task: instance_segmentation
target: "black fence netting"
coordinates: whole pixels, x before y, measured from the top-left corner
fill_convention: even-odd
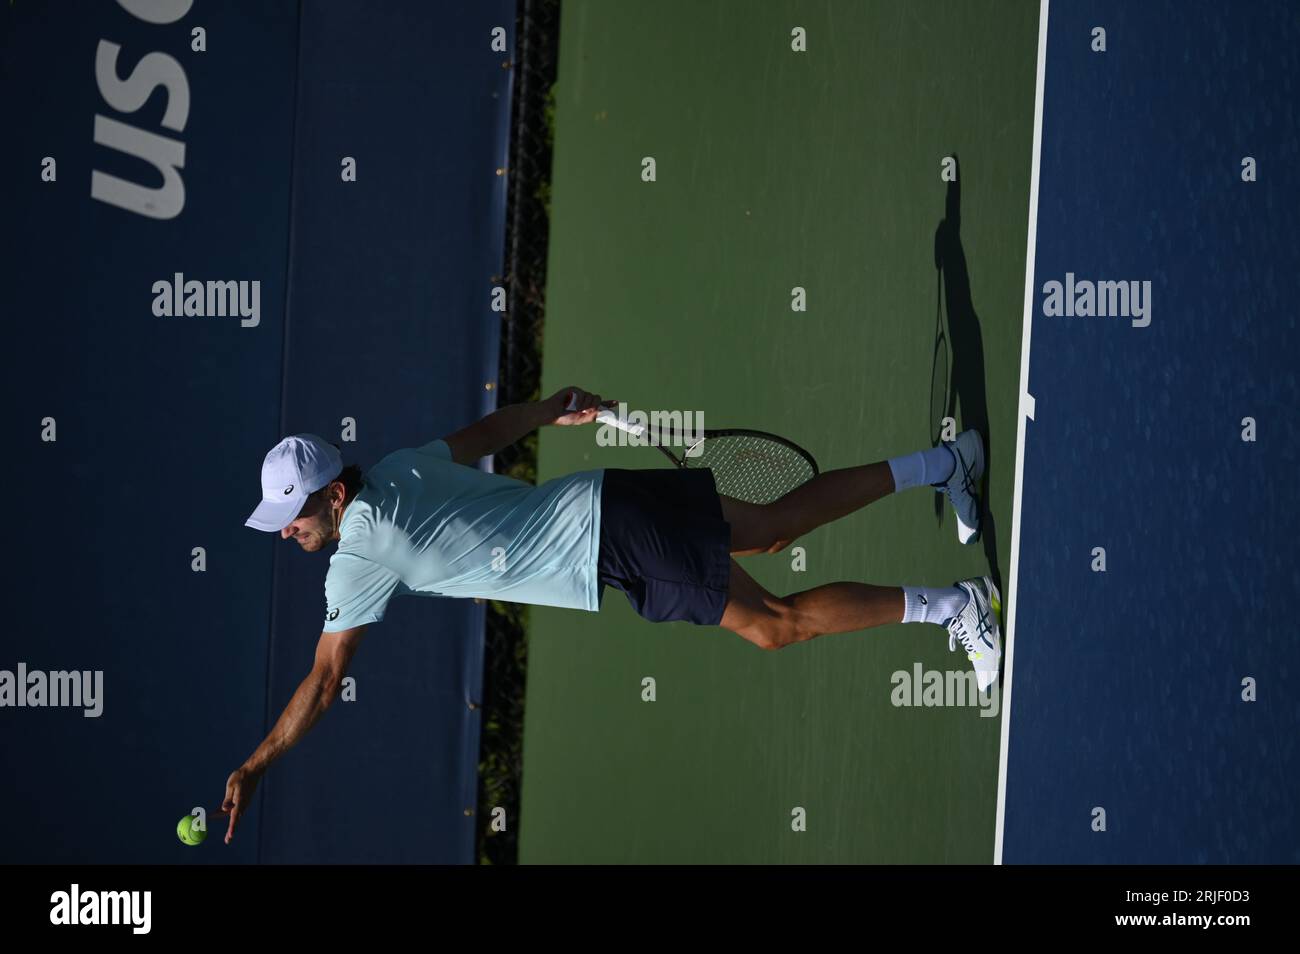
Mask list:
[[[560,0],[519,0],[516,13],[516,46],[507,187],[505,275],[498,278],[507,288],[507,310],[503,316],[497,402],[501,406],[539,399],[549,218]],[[476,854],[481,865],[517,863],[527,648],[528,606],[491,600],[487,605]],[[537,437],[535,432],[494,456],[494,471],[536,483]]]

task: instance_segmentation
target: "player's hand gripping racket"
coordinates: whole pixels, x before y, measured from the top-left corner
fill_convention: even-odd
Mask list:
[[[608,401],[596,415],[596,421],[616,427],[655,446],[679,468],[708,468],[712,470],[717,490],[721,494],[751,503],[762,504],[776,500],[803,484],[819,473],[818,465],[810,453],[787,439],[765,432],[746,429],[706,429],[688,434],[671,427],[650,433],[645,426],[622,419],[610,408],[618,402]],[[566,400],[566,410],[576,410],[575,395],[571,392]]]

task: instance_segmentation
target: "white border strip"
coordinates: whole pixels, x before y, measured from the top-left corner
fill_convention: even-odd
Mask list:
[[[1040,11],[1033,144],[1027,243],[1020,383],[1018,399],[1016,460],[1013,495],[1012,541],[1005,655],[1002,691],[1002,715],[994,857],[994,864],[1002,865],[1013,668],[1017,611],[1019,600],[1019,568],[1024,457],[1027,421],[1033,414],[1033,399],[1029,392],[1030,340],[1035,301],[1034,281],[1046,50],[1050,0],[1040,0]]]

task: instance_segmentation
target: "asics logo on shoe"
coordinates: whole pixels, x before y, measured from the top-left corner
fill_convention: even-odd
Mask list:
[[[962,462],[962,489],[966,492],[973,492],[974,486],[974,482],[972,476],[972,466],[964,460]]]

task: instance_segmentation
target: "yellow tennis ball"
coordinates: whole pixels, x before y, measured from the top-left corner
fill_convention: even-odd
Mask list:
[[[207,831],[192,827],[196,817],[192,815],[186,815],[177,823],[177,833],[182,843],[192,846],[202,843],[207,836]]]

